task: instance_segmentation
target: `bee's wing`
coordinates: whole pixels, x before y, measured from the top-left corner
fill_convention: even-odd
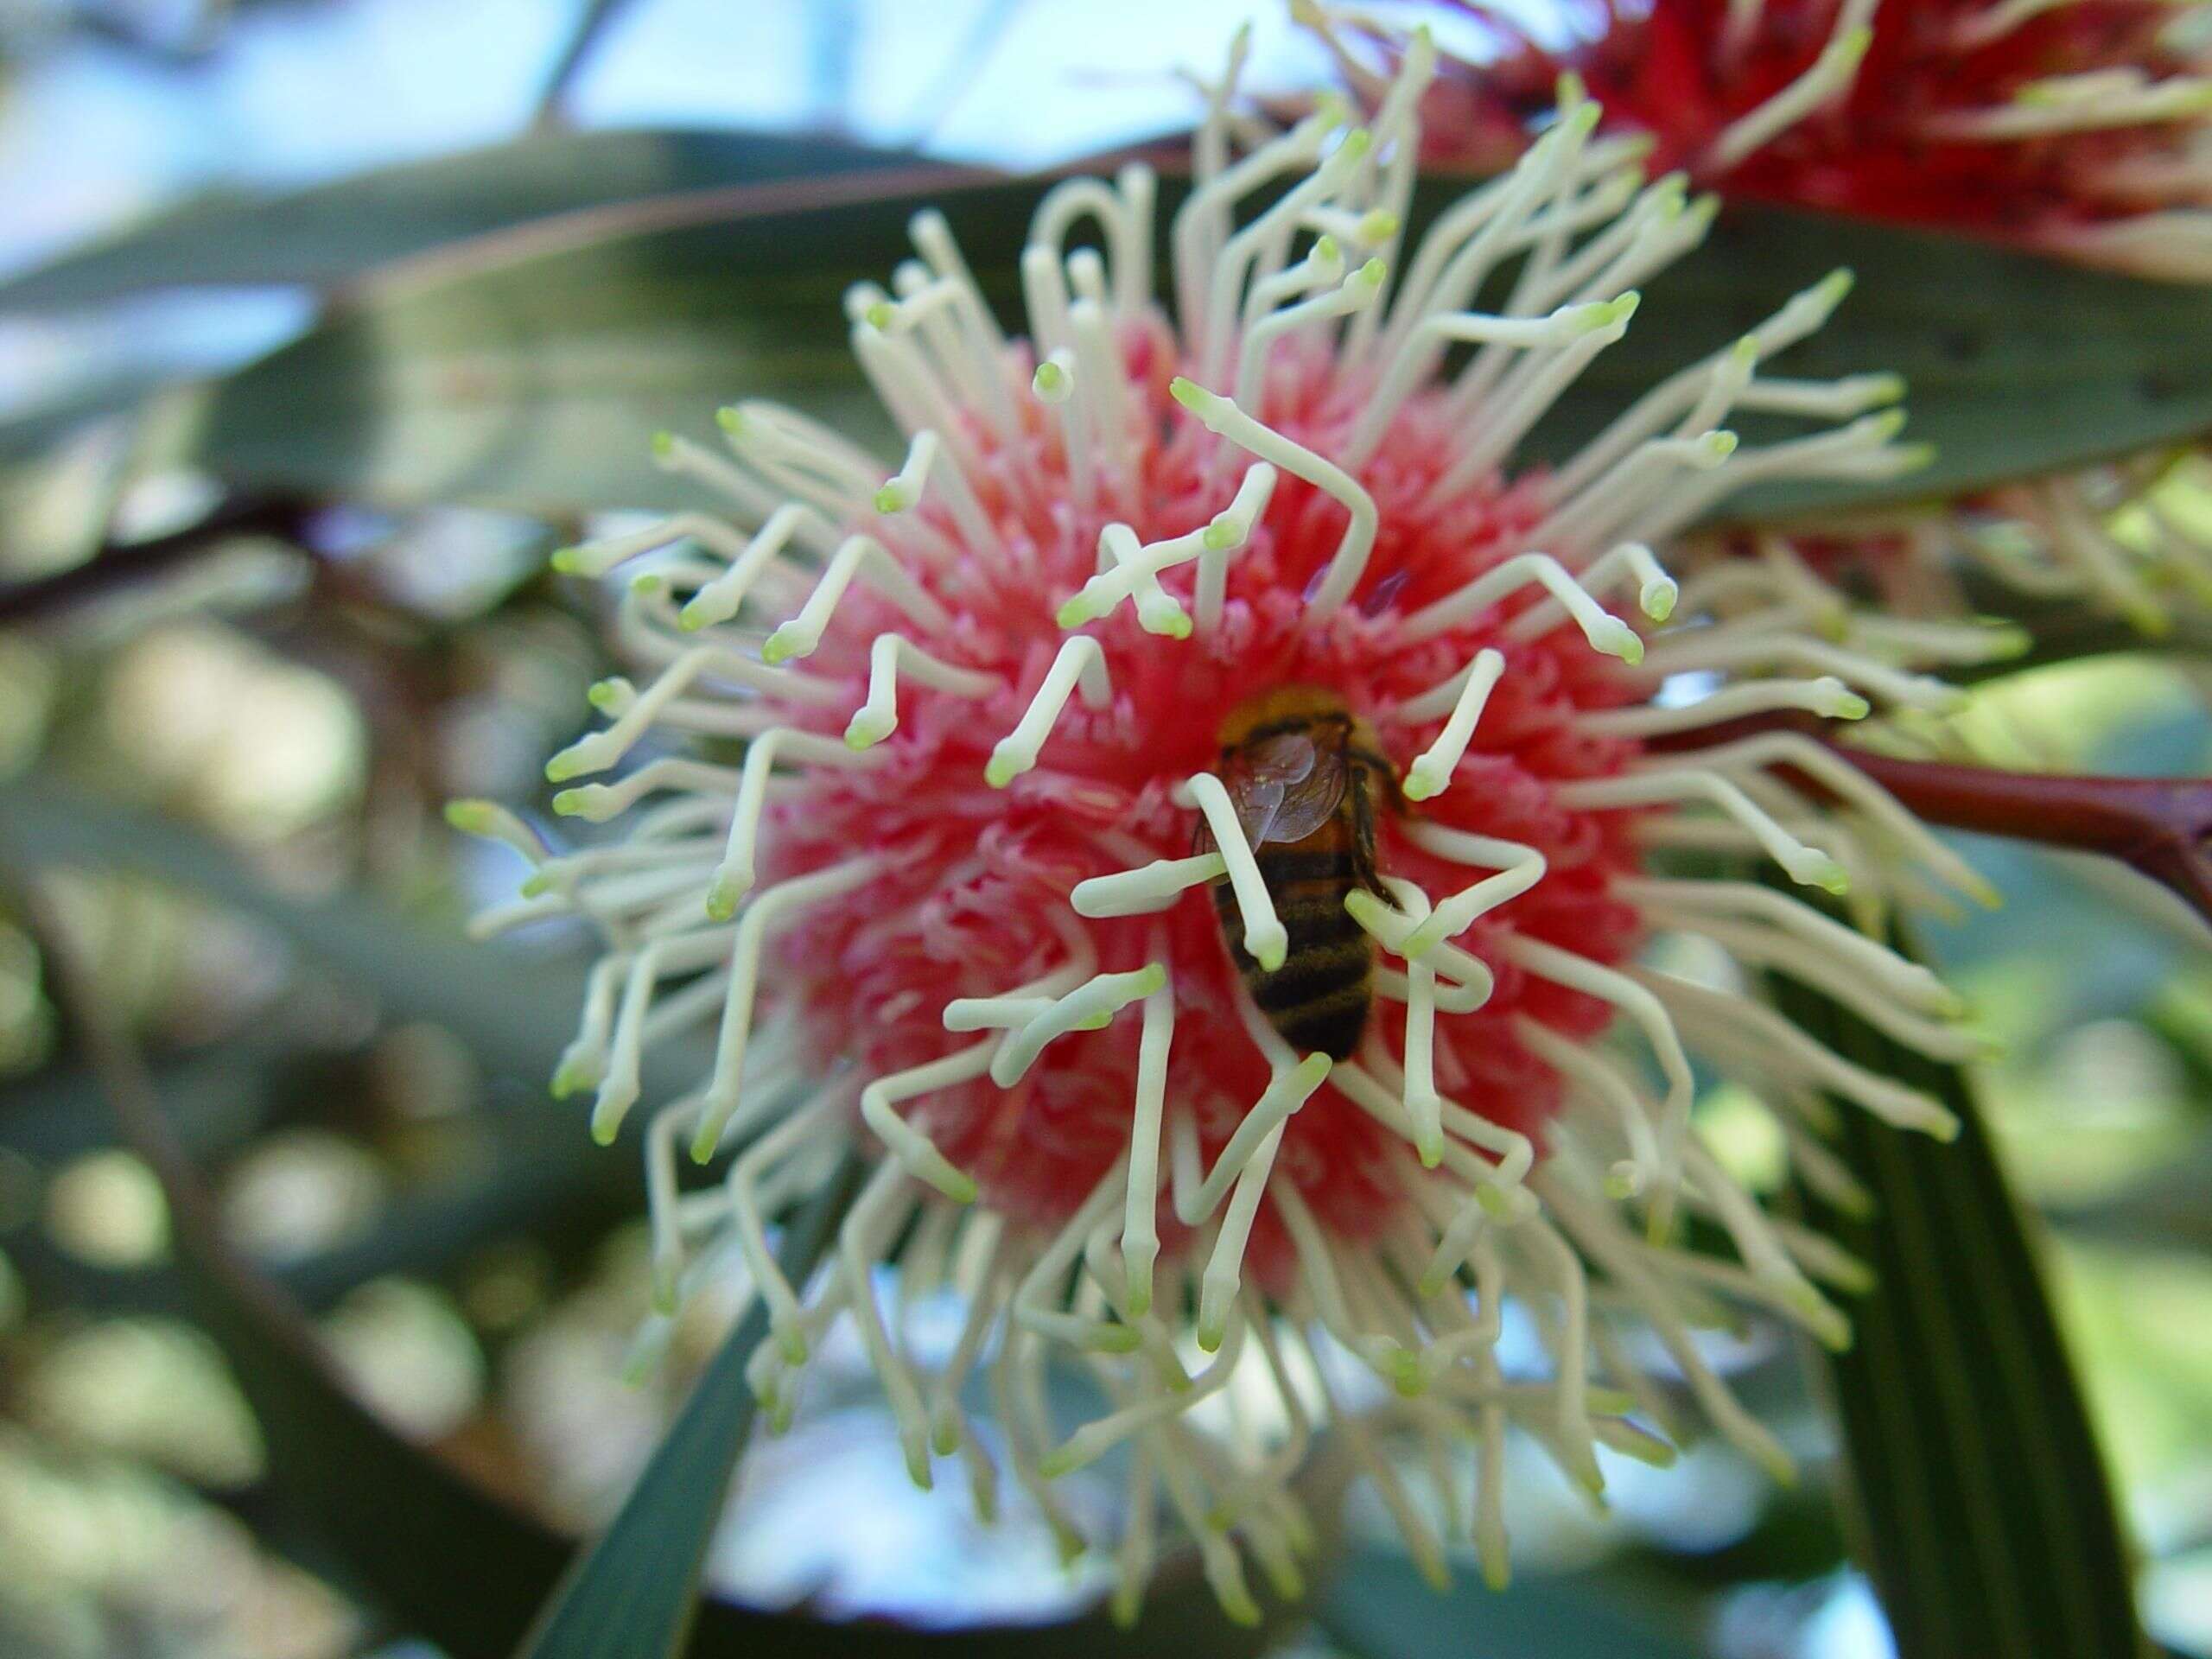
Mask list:
[[[1240,751],[1226,782],[1249,845],[1300,841],[1325,823],[1344,799],[1350,775],[1343,754],[1323,749],[1307,734],[1293,732],[1268,737]]]
[[[1253,847],[1280,837],[1274,824],[1290,787],[1312,773],[1316,756],[1313,744],[1303,734],[1287,733],[1245,746],[1230,755],[1223,769],[1223,779],[1247,842]]]
[[[1327,823],[1343,803],[1350,785],[1350,765],[1341,748],[1323,748],[1306,740],[1313,761],[1300,778],[1286,784],[1283,798],[1264,839],[1282,842],[1300,842]]]

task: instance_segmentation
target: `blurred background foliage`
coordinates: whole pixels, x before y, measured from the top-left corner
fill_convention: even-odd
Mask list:
[[[420,1614],[377,1592],[270,1471],[300,1421],[242,1392],[238,1338],[209,1324],[179,1242],[202,1223],[288,1294],[366,1414],[329,1449],[423,1448],[506,1518],[452,1513],[541,1553],[612,1517],[730,1319],[710,1294],[684,1315],[665,1371],[637,1386],[622,1376],[647,1276],[632,1157],[600,1154],[539,1087],[572,1018],[578,940],[554,936],[496,961],[461,943],[459,920],[512,881],[502,856],[453,837],[437,811],[451,794],[530,798],[543,757],[587,723],[581,689],[606,671],[589,594],[542,574],[574,520],[314,494],[238,497],[176,457],[181,386],[283,344],[374,267],[550,211],[869,162],[832,138],[958,163],[1027,168],[1175,129],[1189,114],[1176,66],[1212,60],[1243,8],[1154,0],[586,6],[537,0],[10,0],[0,22],[0,1651],[36,1659],[432,1656]],[[2101,864],[1975,842],[2005,909],[1931,925],[1927,943],[2003,1050],[1985,1072],[2002,1160],[2047,1232],[2056,1306],[2142,1557],[2138,1602],[2152,1636],[2175,1653],[2212,1655],[2212,967],[2201,925],[2157,890]],[[1517,1586],[1431,1600],[1372,1500],[1355,1491],[1336,1587],[1280,1631],[1305,1656],[1708,1654],[1721,1659],[1875,1659],[1892,1649],[1829,1502],[1836,1433],[1791,1348],[1755,1331],[1728,1359],[1812,1474],[1790,1492],[1713,1443],[1663,1477],[1621,1464],[1608,1516],[1594,1519],[1535,1455],[1514,1466]],[[1068,1617],[1095,1601],[1097,1568],[1063,1569],[1033,1515],[979,1529],[957,1491],[914,1492],[855,1351],[787,1440],[755,1446],[702,1565],[711,1591],[767,1606],[943,1627]],[[2164,775],[2212,770],[2212,667],[2182,654],[2138,652],[2058,664],[1985,684],[1961,720],[1986,753],[2027,766]],[[178,1215],[158,1169],[123,1141],[72,1032],[54,939],[68,939],[100,1007],[145,1056],[162,1116],[205,1175],[209,1216]],[[1723,1086],[1699,1108],[1738,1167],[1776,1179],[1777,1153]],[[1262,79],[1291,86],[1319,71],[1279,16],[1262,16]],[[416,1549],[475,1548],[486,1535],[396,1515]],[[534,132],[536,166],[435,160]],[[402,168],[366,198],[314,189],[370,167]],[[2183,474],[2178,509],[2212,515],[2212,482]],[[688,138],[591,144],[617,128],[649,126]],[[527,1608],[542,1584],[526,1575],[486,1602]],[[307,190],[275,219],[239,213],[277,191]]]

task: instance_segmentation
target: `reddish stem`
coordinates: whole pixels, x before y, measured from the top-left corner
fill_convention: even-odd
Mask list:
[[[2212,778],[2166,779],[2024,773],[1993,768],[1894,758],[1840,746],[1833,747],[1926,823],[2111,856],[2169,887],[2212,921]]]

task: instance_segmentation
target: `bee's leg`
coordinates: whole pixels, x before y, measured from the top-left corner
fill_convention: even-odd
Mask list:
[[[1377,834],[1375,808],[1367,767],[1356,767],[1353,772],[1349,793],[1354,844],[1355,874],[1361,887],[1388,901],[1391,896],[1382,886],[1377,866]]]

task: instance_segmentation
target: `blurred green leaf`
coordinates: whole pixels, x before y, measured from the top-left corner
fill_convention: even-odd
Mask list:
[[[1840,1105],[1840,1151],[1878,1201],[1873,1217],[1848,1217],[1801,1192],[1809,1219],[1875,1268],[1880,1285],[1853,1307],[1856,1342],[1832,1363],[1834,1391],[1847,1440],[1860,1550],[1878,1589],[1903,1659],[1951,1659],[1966,1653],[2002,1653],[2009,1659],[2120,1659],[2150,1651],[2135,1617],[2131,1561],[2101,1459],[2022,1216],[1999,1165],[1970,1084],[1961,1071],[1914,1054],[1826,999],[1788,980],[1775,981],[1777,1002],[1802,1027],[1859,1063],[1930,1093],[1955,1112],[1964,1127],[1954,1144],[1889,1128],[1860,1109]]]
[[[521,1651],[525,1659],[669,1659],[681,1652],[696,1615],[703,1556],[724,1509],[731,1478],[753,1425],[756,1402],[744,1370],[767,1332],[767,1304],[757,1295],[734,1330],[727,1336],[610,1525],[578,1560],[548,1603]],[[849,1151],[836,1173],[811,1198],[786,1234],[778,1258],[784,1277],[795,1286],[807,1283],[858,1191],[865,1167]]]
[[[45,774],[16,780],[0,804],[0,849],[32,868],[50,864],[127,869],[200,893],[268,928],[307,959],[336,969],[375,995],[386,1015],[432,1020],[461,1037],[486,1069],[543,1084],[557,1064],[584,982],[577,963],[534,959],[499,947],[473,944],[461,936],[456,919],[419,919],[358,893],[306,900],[273,886],[231,849],[169,818],[102,801]],[[671,1069],[656,1085],[672,1090],[684,1079]],[[677,1055],[678,1067],[696,1057]]]
[[[906,253],[905,222],[922,199],[902,193],[737,215],[728,202],[675,200],[588,214],[479,243],[372,287],[321,327],[213,389],[199,437],[200,457],[232,481],[401,504],[460,499],[558,514],[613,505],[667,506],[694,495],[652,467],[645,440],[661,428],[711,438],[713,407],[738,397],[779,397],[873,437],[883,428],[849,357],[840,295],[855,279],[882,279]],[[1901,499],[2086,462],[2212,429],[2212,290],[2079,270],[1981,243],[1748,206],[1727,215],[1706,248],[1653,280],[1628,339],[1603,354],[1535,435],[1523,459],[1563,455],[1662,376],[1749,330],[1795,292],[1840,266],[1860,278],[1834,323],[1782,359],[1791,376],[1897,370],[1912,383],[1913,435],[1937,445],[1936,464],[1906,480],[1831,482],[1760,495],[1759,512]],[[1019,251],[1044,182],[954,182],[933,192],[993,301],[1009,315]],[[1462,187],[1428,180],[1415,205],[1424,220]]]
[[[2188,439],[2212,429],[2212,287],[2146,281],[2044,258],[1988,243],[1826,215],[1740,204],[1724,213],[1703,249],[1651,278],[1627,340],[1599,357],[1560,405],[1553,444],[1593,431],[1667,372],[1759,324],[1786,298],[1840,267],[1856,274],[1855,287],[1825,328],[1777,358],[1778,373],[1822,378],[1884,370],[1908,382],[1906,438],[1935,445],[1934,463],[1900,480],[1787,484],[1724,505],[1726,516],[1842,507],[1966,492],[2023,475],[2059,471]],[[1751,441],[1772,435],[1763,423],[1732,420]]]
[[[2201,1135],[2195,1143],[2107,1195],[2058,1210],[2051,1218],[2071,1235],[2123,1244],[2189,1251],[2212,1257],[2212,1205],[2207,1205],[2206,1194],[2212,1192],[2212,1136]]]
[[[1663,1611],[1641,1612],[1610,1579],[1591,1574],[1521,1577],[1504,1592],[1492,1592],[1470,1573],[1447,1594],[1437,1595],[1403,1557],[1369,1549],[1354,1556],[1326,1599],[1319,1620],[1333,1642],[1362,1659],[1427,1659],[1446,1654],[1469,1659],[1702,1659],[1707,1650],[1683,1616],[1681,1599]]]
[[[374,265],[548,216],[652,197],[916,165],[916,158],[823,137],[695,130],[640,130],[541,133],[467,152],[385,168],[282,195],[220,195],[193,201],[0,284],[0,311],[91,306],[148,289],[182,286],[345,283]]]

